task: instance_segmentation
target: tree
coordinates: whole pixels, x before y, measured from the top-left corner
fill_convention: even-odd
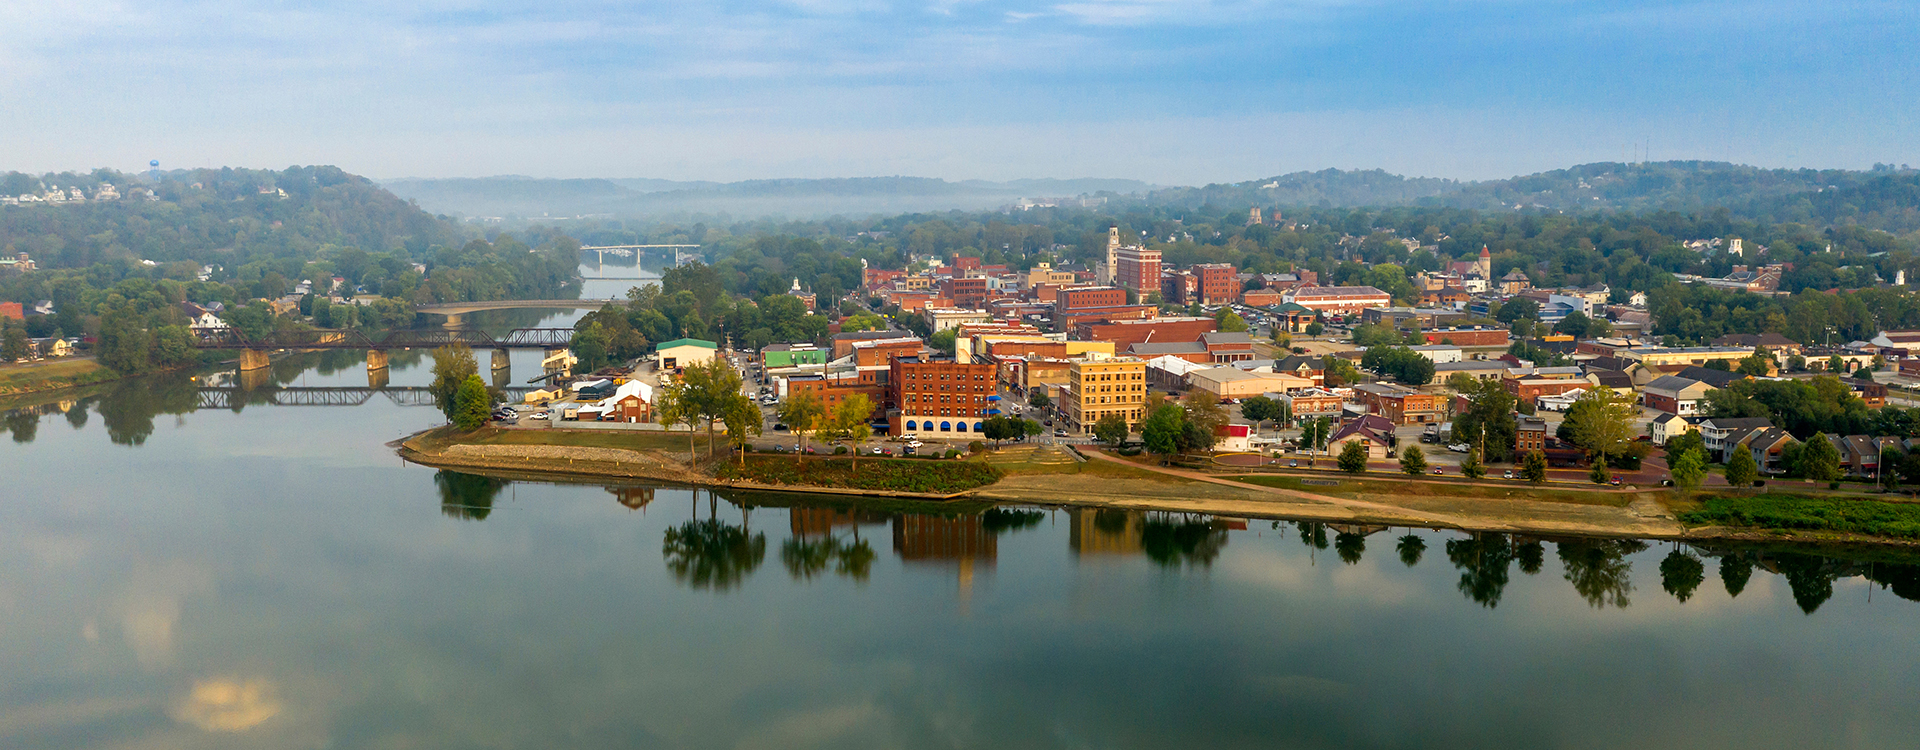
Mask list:
[[[859,446],[871,436],[870,420],[874,407],[872,400],[864,394],[854,394],[845,398],[824,417],[833,440],[847,444],[853,457],[852,464],[857,472]]]
[[[4,326],[4,334],[0,338],[0,361],[10,362],[26,358],[30,353],[30,343],[24,324],[15,324],[8,319],[0,318],[0,326]]]
[[[1222,306],[1215,316],[1218,330],[1222,332],[1245,332],[1249,330],[1247,323],[1230,308]]]
[[[1758,474],[1757,466],[1751,450],[1744,447],[1736,447],[1725,465],[1725,477],[1730,485],[1734,487],[1750,487]]]
[[[609,365],[609,338],[603,328],[596,322],[589,322],[584,326],[576,330],[571,337],[569,348],[576,359],[580,371],[590,372]]]
[[[1522,320],[1531,320],[1537,317],[1539,307],[1537,303],[1529,299],[1523,298],[1515,298],[1501,305],[1494,314],[1497,321],[1510,324]]]
[[[1807,441],[1800,455],[1800,475],[1816,481],[1829,482],[1838,480],[1841,476],[1839,452],[1824,433],[1817,433]]]
[[[1860,380],[1873,381],[1875,372],[1871,367],[1862,367],[1854,372],[1852,377]]]
[[[1044,428],[1040,422],[1030,419],[1020,419],[1021,427],[1021,439],[1038,436],[1044,433]]]
[[[1413,534],[1407,534],[1397,540],[1396,548],[1400,559],[1406,567],[1414,567],[1422,558],[1426,545],[1422,538]]]
[[[655,391],[655,401],[654,410],[656,417],[662,425],[670,427],[675,424],[683,424],[688,427],[689,449],[689,461],[697,460],[694,429],[698,423],[699,415],[698,406],[684,381],[671,379],[666,379]]]
[[[1739,374],[1758,377],[1765,376],[1769,374],[1771,362],[1767,359],[1757,354],[1740,360],[1736,370]]]
[[[1316,321],[1307,323],[1304,329],[1304,333],[1310,337],[1318,337],[1324,333],[1324,326],[1320,323]]]
[[[1878,467],[1879,474],[1878,481],[1885,490],[1889,492],[1897,491],[1900,485],[1902,472],[1900,470],[1906,456],[1892,447],[1882,447]]]
[[[1547,476],[1547,463],[1543,453],[1537,450],[1528,452],[1525,457],[1522,469],[1524,478],[1531,483],[1538,484],[1545,483]]]
[[[1179,450],[1179,442],[1186,426],[1186,411],[1174,404],[1162,404],[1153,410],[1141,426],[1142,437],[1148,451],[1156,455],[1162,456],[1162,465],[1166,464],[1169,457]]]
[[[808,438],[818,428],[825,413],[825,408],[818,396],[811,391],[799,391],[790,395],[782,401],[778,409],[778,416],[801,441],[800,448],[796,454],[796,463],[803,459]]]
[[[1725,372],[1730,371],[1732,368],[1728,361],[1723,359],[1714,359],[1706,362],[1703,366],[1706,369],[1716,370]]]
[[[1045,408],[1051,406],[1051,399],[1043,389],[1036,389],[1030,392],[1028,401],[1030,406],[1037,408]]]
[[[738,454],[741,466],[744,467],[745,449],[751,437],[762,434],[762,413],[757,403],[745,394],[735,393],[725,402],[723,421],[726,428],[729,441],[735,448]]]
[[[1339,469],[1351,474],[1361,474],[1367,471],[1367,463],[1369,456],[1369,449],[1363,439],[1349,439],[1344,445],[1337,459]]]
[[[477,365],[472,350],[463,344],[451,344],[435,349],[432,353],[433,362],[432,370],[433,378],[428,387],[429,394],[436,405],[450,421],[455,417],[455,395],[467,378],[477,374]]]
[[[1318,450],[1323,448],[1330,436],[1332,427],[1329,417],[1321,417],[1306,422],[1302,425],[1301,446],[1309,450]]]
[[[1108,412],[1096,421],[1093,430],[1094,437],[1107,445],[1117,445],[1125,440],[1129,432],[1125,417],[1117,412]]]
[[[1454,417],[1453,428],[1455,440],[1483,449],[1481,460],[1506,461],[1512,456],[1516,435],[1516,425],[1513,415],[1517,409],[1517,400],[1498,379],[1472,382],[1471,387],[1460,392],[1470,401],[1468,408]]]
[[[1704,436],[1696,430],[1689,430],[1676,436],[1669,437],[1664,446],[1664,450],[1670,461],[1687,450],[1696,450],[1705,453]]]
[[[1836,354],[1831,356],[1827,362],[1826,372],[1837,374],[1845,371],[1846,362],[1843,358]]]
[[[1593,458],[1589,478],[1592,483],[1603,485],[1608,484],[1610,479],[1605,455],[1601,455]]]
[[[1416,445],[1410,445],[1401,450],[1399,460],[1402,472],[1412,476],[1418,476],[1425,472],[1428,466],[1424,456],[1424,452]]]
[[[1480,459],[1478,448],[1471,448],[1460,465],[1461,474],[1469,479],[1476,480],[1484,476],[1486,470]]]
[[[885,319],[873,313],[861,312],[841,320],[841,331],[845,333],[867,331],[881,331],[886,330],[887,326]]]
[[[1697,486],[1706,471],[1701,449],[1687,449],[1676,456],[1669,451],[1669,467],[1670,477],[1675,487],[1683,489],[1691,489]]]
[[[956,352],[956,331],[952,329],[946,329],[932,334],[928,339],[928,346],[950,356]]]
[[[1596,387],[1588,390],[1576,399],[1568,411],[1565,422],[1574,443],[1586,451],[1590,457],[1605,457],[1609,463],[1632,469],[1651,447],[1634,441],[1637,432],[1632,424],[1639,411],[1629,397],[1615,393],[1612,389]]]
[[[1588,338],[1591,321],[1588,315],[1574,310],[1553,327],[1554,332],[1572,336],[1577,339]]]
[[[1280,419],[1283,407],[1282,402],[1264,395],[1249,398],[1241,403],[1240,408],[1243,418],[1254,421],[1257,428],[1269,419]]]
[[[1186,421],[1203,431],[1207,437],[1203,442],[1206,447],[1211,447],[1213,438],[1218,428],[1228,423],[1229,417],[1215,394],[1204,390],[1194,390],[1186,400]]]
[[[723,419],[730,404],[730,397],[741,392],[743,383],[740,375],[724,357],[716,356],[706,362],[685,368],[680,379],[685,387],[682,395],[683,405],[705,422],[709,439],[709,455],[712,454],[715,441],[715,425]]]
[[[459,386],[453,399],[454,409],[450,418],[458,429],[465,431],[473,431],[486,424],[492,407],[492,400],[485,383],[478,375],[469,375]]]

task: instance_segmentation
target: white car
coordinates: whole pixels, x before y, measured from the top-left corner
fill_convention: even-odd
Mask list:
[[[545,412],[541,412],[535,414],[530,417],[531,420],[545,421],[550,419],[549,414]]]
[[[911,440],[905,444],[907,447],[916,449],[925,444],[918,440]]]
[[[1466,453],[1471,450],[1471,446],[1464,443],[1458,443],[1456,444],[1448,445],[1447,450],[1458,453]]]

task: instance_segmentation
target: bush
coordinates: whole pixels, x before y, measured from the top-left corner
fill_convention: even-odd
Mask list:
[[[987,446],[983,441],[973,441],[968,444],[968,451],[971,453],[979,453],[985,451]]]
[[[1869,500],[1812,498],[1786,495],[1705,498],[1701,509],[1679,513],[1680,521],[1690,525],[1717,525],[1768,529],[1829,531],[1905,539],[1920,539],[1920,505]]]
[[[955,458],[961,455],[960,450],[951,448],[944,452],[944,458],[950,459]]]
[[[755,457],[749,458],[743,468],[732,463],[716,467],[717,476],[729,479],[741,479],[762,484],[852,488],[865,490],[948,494],[991,484],[1003,475],[998,469],[981,462],[947,462],[931,463],[900,459],[811,459],[801,462],[785,457]]]
[[[837,445],[832,452],[833,455],[844,455],[848,453],[848,448],[844,445]]]

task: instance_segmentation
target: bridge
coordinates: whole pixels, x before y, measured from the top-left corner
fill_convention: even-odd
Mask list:
[[[263,387],[259,388],[227,387],[203,387],[198,390],[198,408],[236,410],[250,404],[265,404],[277,406],[358,406],[366,404],[376,396],[383,396],[399,407],[433,406],[430,390],[424,387]],[[522,387],[503,388],[510,400],[518,401],[534,389]]]
[[[638,244],[634,245],[582,246],[581,251],[593,251],[598,253],[600,265],[604,265],[604,256],[610,252],[619,256],[629,256],[638,251],[653,249],[673,249],[675,256],[674,265],[678,265],[691,255],[680,251],[689,248],[696,249],[702,246],[697,244]]]
[[[268,352],[281,349],[300,350],[348,349],[368,351],[368,372],[383,371],[388,367],[387,351],[406,349],[431,349],[458,344],[474,349],[490,349],[494,351],[492,366],[496,371],[508,367],[508,349],[540,349],[551,355],[568,349],[574,331],[570,328],[530,328],[514,329],[497,338],[483,331],[472,329],[394,330],[376,340],[356,329],[317,329],[273,331],[259,337],[250,337],[234,327],[206,331],[195,338],[194,347],[202,349],[237,350],[241,353],[240,368],[243,372],[265,368],[269,365]]]
[[[606,299],[536,300],[513,300],[437,303],[416,306],[416,312],[447,316],[446,328],[459,328],[462,324],[461,316],[480,311],[515,309],[541,309],[600,310],[608,304],[623,305],[626,299]]]

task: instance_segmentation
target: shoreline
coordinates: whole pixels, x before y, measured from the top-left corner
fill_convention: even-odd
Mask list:
[[[1479,492],[1483,497],[1439,495],[1421,482],[1384,475],[1332,476],[1313,481],[1357,486],[1341,496],[1251,483],[1216,475],[1150,469],[1098,452],[1089,452],[1086,460],[1096,471],[1121,474],[1100,479],[1090,474],[1012,473],[993,484],[946,495],[803,485],[770,485],[716,479],[687,465],[684,450],[677,459],[661,451],[526,445],[478,445],[430,437],[436,427],[388,443],[406,461],[428,467],[502,475],[524,480],[574,483],[613,480],[768,493],[826,495],[848,499],[905,500],[934,503],[981,502],[1202,514],[1240,518],[1449,529],[1480,533],[1627,538],[1698,542],[1724,541],[1916,548],[1918,541],[1822,532],[1798,532],[1722,526],[1688,527],[1679,522],[1663,490],[1630,491],[1538,488],[1484,483],[1450,483],[1451,489]],[[1581,500],[1541,499],[1541,495],[1580,496]],[[1307,477],[1273,474],[1283,480]]]

